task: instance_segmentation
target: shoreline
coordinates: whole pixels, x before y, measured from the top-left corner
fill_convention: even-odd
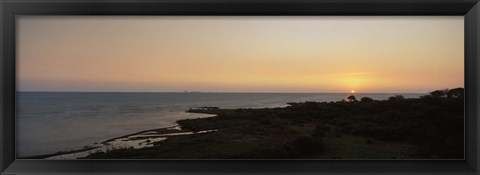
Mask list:
[[[230,109],[224,109],[216,107],[203,107],[186,111],[188,112],[210,114],[217,116],[201,119],[187,119],[176,121],[182,128],[194,131],[214,130],[219,132],[202,135],[190,135],[175,137],[149,148],[135,149],[122,149],[93,154],[84,159],[462,159],[463,153],[461,135],[462,135],[463,101],[462,97],[441,98],[429,96],[418,98],[408,98],[398,95],[385,100],[374,100],[370,98],[363,98],[359,101],[353,97],[346,100],[331,102],[316,102],[310,101],[295,103],[288,103],[287,107],[251,109],[246,108]],[[437,134],[431,130],[438,131],[449,131],[448,135]]]
[[[52,113],[50,120],[51,124],[43,124],[43,116],[33,117],[19,117],[19,128],[22,128],[22,133],[18,137],[18,142],[17,155],[24,158],[27,157],[50,154],[62,151],[65,152],[82,149],[85,145],[94,146],[93,143],[102,142],[109,139],[147,130],[175,126],[177,120],[197,118],[202,117],[195,114],[188,114],[184,112],[190,107],[207,106],[217,106],[223,109],[246,108],[263,108],[284,107],[288,106],[285,102],[324,101],[336,101],[346,97],[344,93],[341,96],[329,94],[325,95],[288,95],[280,93],[280,95],[270,95],[268,94],[260,96],[253,95],[244,97],[243,95],[228,95],[224,97],[223,95],[209,95],[205,96],[206,100],[212,98],[213,102],[200,100],[204,97],[188,96],[188,98],[198,99],[193,101],[181,101],[177,104],[170,104],[169,100],[160,95],[153,98],[147,97],[153,101],[145,102],[135,102],[135,98],[145,98],[140,93],[139,97],[134,95],[126,96],[122,96],[123,102],[116,104],[109,104],[103,103],[99,106],[92,106],[87,103],[83,103],[84,99],[78,103],[70,103],[57,109],[52,108],[44,112],[47,114],[57,111],[59,113]],[[23,98],[30,97],[39,102],[52,99],[50,97],[76,97],[71,94],[51,94],[38,96],[33,93],[28,96],[24,94]],[[90,94],[85,97],[107,102],[112,95],[101,94],[95,95]],[[37,115],[33,109],[31,110],[26,108],[21,116]],[[164,96],[175,100],[181,100],[187,97],[174,95],[172,96]],[[65,109],[70,108],[79,108],[79,111],[72,113]],[[374,99],[386,99],[387,95],[374,97]],[[30,125],[37,127],[25,128]],[[60,125],[65,122],[70,122],[63,125]],[[52,133],[56,137],[50,137]]]
[[[194,131],[190,129],[183,129],[177,122],[177,125],[167,127],[152,129],[143,130],[138,132],[108,139],[100,142],[96,142],[93,144],[99,146],[85,146],[85,148],[68,151],[60,151],[55,153],[21,157],[18,159],[49,159],[57,157],[67,156],[72,154],[76,154],[80,153],[89,152],[89,154],[96,153],[91,151],[102,148],[102,147],[114,145],[114,148],[111,150],[118,149],[128,149],[133,147],[135,150],[135,145],[122,143],[122,142],[133,141],[136,143],[144,143],[146,144],[142,147],[139,148],[149,147],[145,145],[152,145],[159,142],[163,141],[171,137],[179,136],[184,135],[201,134],[210,132],[214,132],[217,130]],[[193,119],[206,118],[211,117],[215,117],[215,115],[206,117],[192,118]],[[115,147],[114,141],[121,142],[116,144],[116,145],[120,147]],[[149,141],[157,138],[166,138],[164,139],[158,139],[155,141]],[[128,145],[126,146],[120,146],[122,145]],[[110,151],[107,148],[106,151]],[[185,113],[190,113],[189,111]],[[145,142],[140,141],[145,140]],[[81,156],[77,158],[82,158]]]
[[[71,154],[87,151],[89,151],[100,147],[87,147],[89,148],[78,149],[80,150],[65,151],[61,151],[56,153],[40,155],[32,156],[23,157],[19,157],[19,159],[46,159],[50,157],[53,157],[67,154]]]
[[[22,158],[20,159],[66,159],[67,156],[70,159],[80,159],[88,156],[95,153],[103,152],[107,152],[112,150],[125,149],[139,149],[144,148],[151,147],[158,143],[166,140],[169,138],[178,136],[202,134],[211,132],[215,132],[217,130],[211,130],[199,131],[195,132],[190,130],[177,129],[178,125],[176,126],[163,128],[151,129],[138,132],[118,137],[113,138],[97,143],[98,146],[91,147],[83,149],[75,150],[67,152],[62,152],[51,154],[34,156],[30,157]]]
[[[187,109],[186,113],[195,113],[208,114],[210,117],[182,119],[176,121],[177,125],[168,127],[145,130],[113,138],[97,143],[100,147],[69,152],[61,152],[57,155],[46,159],[201,159],[289,159],[293,158],[308,159],[420,159],[441,158],[456,159],[461,157],[460,139],[463,113],[463,96],[453,97],[442,97],[426,96],[418,98],[405,98],[401,95],[391,96],[388,100],[376,100],[366,97],[356,101],[354,96],[342,101],[330,102],[319,102],[311,101],[287,103],[287,107],[259,108],[245,108],[227,109],[207,106]],[[443,136],[431,131],[448,131],[449,135]]]
[[[128,139],[129,140],[146,140],[163,137],[167,138],[155,142],[149,143],[151,144],[160,142],[172,137],[184,135],[200,134],[218,131],[216,130],[211,130],[197,131],[190,129],[183,128],[177,123],[182,120],[198,119],[202,119],[212,117],[217,117],[217,115],[208,112],[209,109],[221,109],[217,107],[212,107],[202,106],[204,107],[191,108],[183,112],[186,113],[208,115],[210,116],[192,118],[180,119],[175,122],[177,125],[166,127],[161,128],[151,129],[144,130],[129,134],[108,139],[100,142],[96,142],[92,145],[96,145],[103,144],[99,146],[84,146],[85,148],[68,151],[60,151],[55,153],[38,155],[33,156],[19,157],[21,159],[50,159],[50,158],[62,156],[90,151],[104,147],[102,145],[106,146],[111,145],[110,141],[111,142],[118,140]],[[287,103],[283,105],[279,105],[264,107],[259,107],[237,108],[240,109],[271,109],[288,107],[290,103]],[[120,147],[119,149],[128,149],[131,147]],[[133,139],[129,138],[134,136],[138,136]],[[129,145],[133,147],[135,146]]]

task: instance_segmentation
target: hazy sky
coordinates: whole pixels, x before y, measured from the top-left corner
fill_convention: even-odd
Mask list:
[[[17,83],[20,91],[143,91],[156,92],[169,91],[260,92],[348,92],[353,89],[359,92],[427,92],[438,89],[464,87],[464,27],[463,16],[447,17],[336,17],[329,16],[305,17],[184,17],[140,16],[136,17],[106,16],[77,17],[57,16],[22,16],[17,18]]]

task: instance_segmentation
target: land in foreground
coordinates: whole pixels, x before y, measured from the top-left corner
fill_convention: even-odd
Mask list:
[[[171,135],[166,139],[149,143],[153,146],[138,149],[130,148],[115,149],[91,154],[84,158],[91,159],[464,159],[464,102],[463,87],[449,90],[438,90],[420,98],[408,99],[396,95],[386,100],[374,100],[369,98],[355,99],[353,95],[346,101],[289,103],[289,107],[277,108],[249,109],[222,109],[215,107],[206,107],[188,110],[187,112],[212,114],[217,115],[213,117],[181,120],[177,122],[182,130],[192,132],[192,134]],[[148,136],[153,140],[156,136]]]

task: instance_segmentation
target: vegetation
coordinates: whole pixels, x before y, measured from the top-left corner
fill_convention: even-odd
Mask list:
[[[350,102],[357,101],[355,96],[353,95],[348,96],[347,98]]]
[[[222,109],[214,107],[207,107],[196,109],[191,109],[187,112],[216,114],[216,117],[181,120],[177,122],[182,128],[194,131],[218,130],[207,134],[198,134],[172,137],[164,141],[155,143],[154,147],[138,149],[124,149],[90,155],[86,158],[161,158],[190,159],[309,159],[419,159],[464,159],[464,92],[462,87],[455,89],[434,91],[420,98],[409,99],[399,95],[380,101],[365,97],[357,101],[354,95],[347,98],[348,102],[344,100],[336,102],[317,102],[289,103],[289,107],[279,108],[249,109]]]

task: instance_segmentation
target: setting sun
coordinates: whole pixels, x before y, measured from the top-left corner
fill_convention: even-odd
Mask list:
[[[109,159],[232,159],[305,159],[314,160],[341,159],[445,159],[460,160],[465,158],[464,140],[465,54],[465,16],[457,16],[74,16],[20,15],[15,18],[15,45],[14,80],[7,83],[15,85],[15,118],[16,140],[14,156],[18,159]]]
[[[440,87],[461,87],[463,83],[463,17],[245,17],[74,17],[76,18],[22,16],[18,22],[18,91],[104,91],[127,92],[178,92],[185,91],[226,92],[347,92],[362,88],[362,93],[411,92],[427,92]]]

